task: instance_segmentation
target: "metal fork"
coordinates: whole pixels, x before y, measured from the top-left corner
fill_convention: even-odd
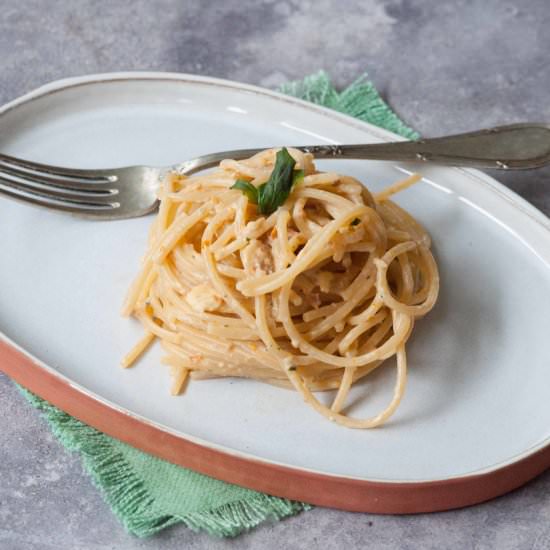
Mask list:
[[[169,170],[188,175],[213,167],[225,158],[242,159],[247,158],[263,149],[242,149],[205,155],[188,160],[181,164],[168,167],[135,166],[111,169],[85,170],[45,165],[0,154],[0,195],[25,202],[99,220],[111,220],[138,217],[154,211],[158,205],[157,192],[162,178]],[[550,163],[550,124],[514,124],[468,133],[423,140],[368,144],[296,146],[300,151],[313,153],[317,159],[360,159],[427,162],[445,165],[505,169],[526,169],[537,168]]]

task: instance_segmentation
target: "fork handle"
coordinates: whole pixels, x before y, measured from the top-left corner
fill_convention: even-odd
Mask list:
[[[433,163],[451,166],[463,166],[512,170],[538,168],[550,163],[550,125],[539,123],[523,123],[495,127],[478,131],[430,139],[369,144],[297,146],[295,148],[312,154],[321,159],[362,159]],[[238,160],[250,157],[263,149],[243,149],[202,156],[200,165],[192,166],[193,161],[180,166],[179,170],[187,174],[215,165],[222,159],[231,158]]]
[[[496,127],[478,131],[436,138],[413,141],[382,143],[363,145],[338,145],[303,147],[298,149],[313,153],[318,158],[341,158],[425,162],[454,166],[466,166],[483,168],[510,169],[528,169],[537,168],[550,163],[550,125],[540,124],[527,124],[523,123]]]

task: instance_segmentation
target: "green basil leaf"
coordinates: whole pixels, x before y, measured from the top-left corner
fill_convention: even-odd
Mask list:
[[[242,191],[247,197],[250,202],[254,204],[258,204],[258,189],[253,185],[247,181],[243,179],[237,179],[235,183],[231,187],[231,189],[237,189]]]
[[[272,213],[281,205],[285,202],[289,195],[294,181],[294,167],[296,162],[285,147],[277,152],[275,165],[268,181],[264,184],[258,187],[258,202],[259,212],[264,215],[268,215]]]

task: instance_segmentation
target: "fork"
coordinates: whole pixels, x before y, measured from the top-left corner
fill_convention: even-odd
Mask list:
[[[264,149],[242,149],[203,155],[169,167],[136,166],[108,169],[77,169],[47,165],[0,154],[0,195],[13,199],[97,220],[113,220],[142,216],[154,211],[158,204],[157,191],[166,172],[173,171],[187,175],[215,166],[222,160],[228,158],[239,160],[250,157]],[[301,151],[314,154],[317,159],[360,159],[401,161],[510,170],[538,168],[550,163],[550,124],[525,123],[496,127],[473,132],[431,139],[368,144],[295,146]]]

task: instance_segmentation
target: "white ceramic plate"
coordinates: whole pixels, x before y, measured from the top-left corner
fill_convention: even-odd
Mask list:
[[[120,370],[118,362],[142,332],[137,322],[119,317],[119,309],[129,283],[138,268],[152,217],[118,222],[92,222],[0,199],[0,338],[17,345],[43,369],[121,413],[200,446],[264,464],[282,464],[298,470],[369,481],[418,483],[453,479],[492,471],[525,459],[548,446],[550,435],[550,222],[544,215],[489,177],[475,171],[423,166],[424,181],[399,195],[397,201],[422,222],[431,234],[442,280],[440,300],[428,317],[417,323],[409,348],[410,377],[405,397],[395,416],[383,428],[369,431],[348,430],[330,423],[304,405],[296,393],[251,381],[226,379],[191,383],[184,396],[170,397],[168,370],[159,364],[159,352],[153,349],[133,370]],[[199,154],[220,150],[286,144],[376,142],[396,136],[342,115],[256,88],[195,76],[154,74],[122,74],[87,77],[49,85],[0,109],[0,152],[54,164],[81,167],[106,167],[139,164],[168,165]],[[356,176],[375,192],[416,167],[374,162],[332,161],[317,164]],[[389,364],[374,378],[354,389],[355,396],[365,395],[353,409],[353,415],[362,416],[383,407],[391,393],[395,371]]]

